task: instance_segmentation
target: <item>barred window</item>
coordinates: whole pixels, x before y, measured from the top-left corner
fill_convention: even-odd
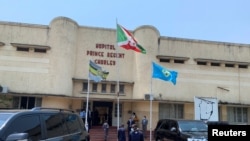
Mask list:
[[[82,91],[87,92],[88,90],[88,83],[86,82],[83,83],[83,87]]]
[[[18,97],[20,96],[14,96],[13,99],[13,108],[20,109],[31,109],[35,107],[41,107],[42,99],[41,97],[28,97],[24,96]]]
[[[29,48],[17,47],[16,50],[18,51],[22,51],[29,52]]]
[[[119,104],[119,117],[122,117],[122,104]],[[118,114],[118,106],[117,108],[118,104],[115,104],[115,114],[114,112],[115,116],[116,118]]]
[[[97,88],[98,84],[97,83],[93,83],[92,86],[92,92],[97,92]]]
[[[228,119],[229,123],[236,124],[247,124],[248,122],[248,109],[245,107],[227,107]]]
[[[182,119],[184,118],[183,114],[184,116],[183,112],[184,114],[184,105],[182,104],[172,104],[160,103],[159,106],[159,119],[170,118]]]
[[[106,89],[107,85],[106,84],[102,84],[102,91],[100,92],[105,93],[106,93]]]
[[[36,48],[35,47],[34,52],[45,53],[48,51],[45,49],[40,49]]]
[[[111,93],[115,93],[116,85],[115,84],[111,84],[110,91]]]
[[[119,90],[120,94],[124,94],[124,87],[126,87],[122,84],[119,85]]]

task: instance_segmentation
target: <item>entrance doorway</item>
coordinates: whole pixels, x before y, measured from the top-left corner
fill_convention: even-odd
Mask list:
[[[93,115],[93,121],[92,121],[94,126],[101,125],[103,124],[106,119],[111,127],[112,125],[112,114],[113,106],[113,102],[109,102],[97,101],[93,101],[93,110],[94,108]]]

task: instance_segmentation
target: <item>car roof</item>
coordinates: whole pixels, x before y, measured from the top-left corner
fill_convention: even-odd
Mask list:
[[[51,113],[66,112],[71,113],[75,113],[74,111],[66,109],[52,108],[36,107],[35,108],[29,109],[0,109],[0,113],[8,113],[12,114],[23,113],[49,113],[47,112]]]
[[[28,109],[0,109],[0,112],[13,113],[21,112],[26,111],[31,111]]]

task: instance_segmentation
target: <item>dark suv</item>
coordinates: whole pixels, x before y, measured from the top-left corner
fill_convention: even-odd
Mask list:
[[[207,124],[203,121],[197,120],[187,120],[169,119],[163,119],[159,120],[156,127],[154,131],[154,137],[156,141],[207,141],[208,132],[208,128]]]
[[[0,110],[0,141],[15,141],[19,140],[36,141],[44,140],[49,141],[88,141],[90,140],[88,132],[86,130],[82,120],[77,113],[69,110],[49,108],[44,108],[38,107],[30,110]]]

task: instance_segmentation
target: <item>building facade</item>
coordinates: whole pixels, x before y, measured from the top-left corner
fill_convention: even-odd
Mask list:
[[[136,113],[139,120],[145,115],[150,121],[150,129],[154,128],[158,119],[169,118],[195,119],[197,112],[194,107],[199,107],[199,103],[195,103],[195,98],[206,99],[205,101],[199,101],[206,103],[200,113],[205,112],[202,119],[208,120],[213,113],[221,121],[227,121],[234,124],[249,124],[250,118],[250,44],[243,44],[198,40],[177,38],[161,36],[159,32],[155,27],[146,25],[131,31],[143,47],[147,50],[147,54],[143,54],[117,47],[116,42],[116,29],[109,29],[105,28],[81,26],[73,20],[66,17],[57,17],[51,21],[49,25],[40,25],[6,22],[0,22],[0,83],[2,90],[0,97],[0,108],[10,108],[29,109],[35,106],[63,108],[64,109],[71,109],[78,112],[88,104],[91,111],[98,110],[98,118],[93,117],[93,124],[102,124],[104,119],[108,119],[110,125],[115,126],[121,123],[126,123],[132,113]],[[178,72],[177,84],[174,85],[166,81],[152,78],[152,62],[156,62],[162,66]],[[93,61],[109,72],[107,79],[97,83],[88,79],[89,60]],[[218,103],[212,104],[206,101],[209,97],[215,99]]]

